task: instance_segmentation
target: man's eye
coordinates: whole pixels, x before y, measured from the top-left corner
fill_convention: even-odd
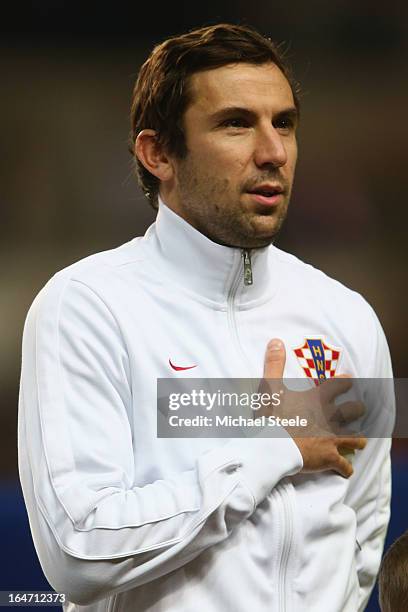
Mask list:
[[[239,118],[232,118],[224,121],[222,124],[225,127],[230,127],[237,128],[248,127],[248,123],[246,120]]]
[[[274,125],[275,128],[283,130],[288,131],[292,130],[294,127],[293,119],[292,121],[290,118],[282,118],[277,121]]]

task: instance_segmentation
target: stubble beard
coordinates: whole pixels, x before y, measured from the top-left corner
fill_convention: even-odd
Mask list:
[[[269,245],[273,242],[280,230],[286,217],[291,192],[287,188],[283,195],[284,201],[275,210],[267,210],[262,214],[245,209],[240,200],[243,192],[237,192],[235,196],[229,195],[230,185],[228,178],[221,180],[217,180],[208,175],[202,175],[194,166],[191,161],[184,160],[179,164],[178,179],[179,203],[183,218],[204,235],[216,243],[232,247],[247,249],[262,248]]]

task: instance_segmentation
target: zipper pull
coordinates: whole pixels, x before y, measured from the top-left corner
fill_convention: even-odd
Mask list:
[[[242,254],[244,262],[244,285],[252,285],[253,283],[253,278],[251,262],[250,256],[250,252],[247,250],[243,250]]]

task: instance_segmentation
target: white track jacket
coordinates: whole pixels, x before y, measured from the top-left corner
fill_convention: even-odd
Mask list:
[[[262,377],[266,343],[275,336],[284,340],[287,353],[285,377],[306,377],[304,363],[295,352],[309,338],[321,338],[327,347],[339,349],[337,372],[365,378],[391,377],[390,357],[384,335],[372,308],[357,294],[296,258],[272,246],[252,252],[253,285],[245,285],[242,251],[213,243],[161,203],[157,219],[144,236],[113,250],[93,255],[57,273],[39,293],[28,314],[24,334],[19,420],[19,470],[34,542],[45,576],[56,591],[67,594],[65,610],[88,612],[272,612],[354,612],[364,609],[378,569],[389,515],[390,486],[389,439],[373,439],[354,459],[355,474],[348,481],[333,472],[301,475],[302,457],[291,437],[246,439],[163,439],[156,436],[156,381],[158,377]],[[176,372],[169,363],[180,367],[196,367]]]

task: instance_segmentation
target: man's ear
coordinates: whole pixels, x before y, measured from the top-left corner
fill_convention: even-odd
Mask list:
[[[161,181],[169,181],[173,176],[173,168],[171,161],[160,143],[156,132],[151,129],[143,129],[138,135],[135,142],[135,154],[139,160],[147,170]]]

